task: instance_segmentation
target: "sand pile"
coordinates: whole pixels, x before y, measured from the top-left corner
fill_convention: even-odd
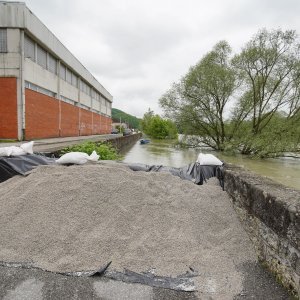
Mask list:
[[[197,289],[203,293],[222,294],[226,290],[228,295],[233,295],[241,290],[242,276],[236,267],[247,261],[255,261],[254,251],[248,237],[241,227],[226,193],[222,191],[217,182],[212,180],[207,184],[199,186],[166,173],[156,173],[134,172],[121,164],[100,164],[77,166],[40,166],[27,177],[17,176],[0,184],[0,261],[11,262],[33,262],[34,265],[50,271],[63,272],[94,270],[112,261],[110,269],[122,272],[124,268],[137,272],[143,272],[154,268],[157,275],[175,277],[192,268],[198,275],[195,279]]]

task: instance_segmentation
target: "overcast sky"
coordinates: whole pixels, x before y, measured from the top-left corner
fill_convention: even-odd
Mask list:
[[[235,52],[239,51],[242,46],[261,28],[274,29],[295,29],[300,34],[300,0],[122,0],[27,0],[26,3],[29,8],[58,38],[98,80],[114,97],[113,106],[135,116],[142,117],[149,107],[157,114],[162,112],[158,104],[158,100],[162,94],[168,90],[172,83],[177,81],[220,40],[227,40]]]

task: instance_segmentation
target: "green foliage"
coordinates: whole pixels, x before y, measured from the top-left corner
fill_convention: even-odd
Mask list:
[[[185,133],[202,136],[204,143],[217,150],[223,150],[226,139],[228,136],[225,131],[225,123],[224,114],[225,108],[237,85],[235,73],[231,67],[229,61],[231,49],[227,42],[221,40],[213,49],[213,50],[203,57],[198,64],[190,68],[189,72],[183,77],[180,83],[174,84],[170,90],[160,99],[160,104],[169,117],[173,119],[178,124]]]
[[[118,109],[114,108],[112,108],[112,118],[114,122],[120,122],[120,121],[128,123],[130,128],[134,128],[136,129],[140,128],[140,123],[141,119],[137,118]]]
[[[0,139],[0,143],[11,143],[16,142],[16,140],[6,139]]]
[[[148,112],[145,113],[143,118],[141,122],[142,129],[144,133],[151,137],[158,139],[173,139],[177,138],[177,130],[176,126],[172,121],[167,119],[163,119],[158,115],[154,115],[153,110],[152,112],[149,108]]]
[[[109,143],[97,142],[84,142],[84,143],[72,146],[67,147],[63,149],[60,151],[60,155],[71,152],[83,152],[89,154],[87,155],[91,155],[94,150],[97,154],[100,155],[100,159],[103,160],[116,160],[120,158],[118,154],[116,149]]]
[[[229,45],[224,41],[219,43],[193,67],[189,71],[179,82],[174,84],[160,99],[160,104],[168,118],[173,120],[184,133],[201,137],[201,142],[217,150],[230,151],[257,155],[262,157],[275,156],[285,151],[299,151],[300,135],[299,123],[300,115],[300,44],[296,32],[291,30],[284,31],[280,30],[269,31],[261,30],[250,40],[240,52],[232,58],[230,57],[231,51]],[[227,118],[224,117],[227,110]]]

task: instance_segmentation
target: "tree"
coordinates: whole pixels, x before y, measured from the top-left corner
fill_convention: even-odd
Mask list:
[[[160,104],[165,111],[166,115],[174,119],[176,123],[181,125],[182,129],[189,134],[198,135],[202,137],[202,142],[217,150],[224,150],[225,146],[226,140],[230,135],[226,132],[226,128],[224,116],[226,106],[237,87],[237,82],[235,73],[230,64],[230,59],[231,49],[227,42],[221,41],[205,56],[193,67],[191,67],[187,75],[182,78],[181,82],[174,84],[168,92],[161,97]]]
[[[265,137],[266,129],[271,130],[270,123],[275,124],[272,121],[280,110],[284,110],[287,114],[286,118],[288,121],[296,116],[300,108],[299,86],[300,82],[300,60],[299,52],[300,48],[295,31],[285,31],[279,30],[273,31],[261,30],[247,44],[240,54],[236,55],[233,60],[233,64],[243,84],[242,86],[244,93],[234,111],[234,116],[240,116],[251,121],[248,131],[244,131],[243,136],[240,142],[242,146],[242,153],[248,153],[257,152],[256,145],[256,141]],[[284,125],[282,131],[286,130]]]
[[[150,125],[151,121],[154,116],[154,112],[149,108],[147,112],[144,114],[143,118],[140,123],[142,131],[146,134],[150,135]]]
[[[143,118],[141,122],[142,128],[145,134],[149,135],[151,137],[159,139],[163,139],[168,138],[172,139],[177,138],[177,130],[176,126],[171,120],[163,119],[158,115],[154,115],[154,112],[149,109],[148,112],[145,113]]]
[[[231,149],[240,151],[245,154],[254,154],[262,156],[275,155],[288,149],[298,149],[299,145],[300,85],[300,45],[295,31],[287,31],[277,30],[273,31],[261,30],[247,43],[240,53],[231,58],[231,50],[227,42],[220,42],[193,67],[189,71],[179,82],[174,84],[160,99],[160,103],[166,115],[173,120],[181,130],[188,134],[196,135],[201,137],[201,142],[217,150]],[[233,102],[235,104],[225,119],[225,112]]]

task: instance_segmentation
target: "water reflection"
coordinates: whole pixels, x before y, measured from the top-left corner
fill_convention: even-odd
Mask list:
[[[200,152],[206,153],[209,152],[205,149],[188,148],[184,149],[175,147],[173,141],[159,140],[152,140],[149,144],[142,145],[138,142],[132,147],[123,153],[124,157],[123,161],[129,163],[137,163],[163,165],[167,166],[180,167],[184,166],[192,162],[196,161],[197,157]],[[265,160],[259,159],[252,159],[241,155],[233,156],[229,156],[219,153],[213,152],[217,157],[223,161],[242,166],[259,174],[270,178],[285,185],[299,189],[300,189],[300,159],[269,159]]]

